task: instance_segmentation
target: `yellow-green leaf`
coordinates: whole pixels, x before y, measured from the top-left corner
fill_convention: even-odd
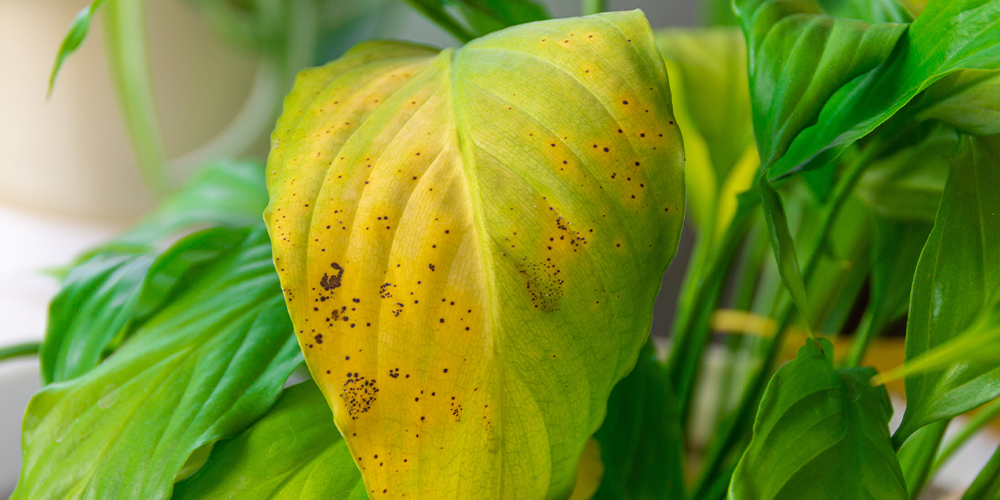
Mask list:
[[[646,19],[637,11],[520,25],[440,53],[423,47],[391,42],[364,43],[327,66],[303,73],[289,97],[274,135],[268,175],[271,202],[265,214],[287,303],[308,363],[360,468],[370,498],[566,498],[572,491],[585,444],[601,423],[612,386],[630,371],[649,332],[652,307],[663,271],[675,253],[684,212],[683,150],[672,113],[665,69]]]

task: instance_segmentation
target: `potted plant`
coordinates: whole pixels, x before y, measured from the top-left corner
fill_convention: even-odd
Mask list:
[[[602,2],[584,1],[584,17],[554,20],[535,2],[411,0],[410,4],[465,45],[444,50],[395,41],[363,41],[336,59],[298,74],[274,128],[267,162],[215,160],[131,230],[80,257],[66,273],[40,354],[44,387],[31,401],[23,425],[24,463],[15,499],[56,498],[915,498],[953,451],[1000,412],[997,389],[1000,207],[1000,72],[1000,2],[992,0],[929,1],[925,6],[883,1],[742,0],[710,9],[723,27],[653,31],[640,11],[605,13]],[[275,20],[314,23],[320,2],[204,2],[222,25],[257,42],[276,32],[287,50],[303,33]],[[667,346],[659,349],[650,338],[651,309],[687,214],[698,235]],[[905,316],[905,364],[881,370],[865,365],[866,352]],[[995,498],[1000,490],[1000,451],[980,471],[962,498]],[[892,408],[884,383],[904,380],[907,406],[898,429],[890,431]],[[706,387],[702,366],[713,341],[726,361],[714,387]],[[60,58],[78,46],[97,1],[74,23]],[[949,420],[978,409],[955,439],[943,440]],[[706,443],[691,438],[695,418],[716,421]],[[693,412],[695,397],[711,390],[712,415]],[[310,376],[286,389],[286,380],[304,363]],[[137,121],[136,141],[141,158],[145,131]]]

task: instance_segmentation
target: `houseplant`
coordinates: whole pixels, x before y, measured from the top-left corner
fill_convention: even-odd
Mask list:
[[[268,163],[217,161],[131,231],[78,259],[51,308],[49,333],[40,351],[45,389],[34,397],[24,421],[25,464],[15,498],[425,497],[500,498],[913,498],[954,448],[1000,411],[996,398],[998,218],[1000,1],[931,1],[927,3],[737,0],[730,11],[741,27],[653,32],[638,11],[553,21],[533,2],[413,0],[415,7],[467,45],[444,51],[394,42],[367,42],[327,65],[301,72],[274,130]],[[652,301],[677,242],[686,204],[698,234],[664,364],[647,336]],[[704,356],[715,330],[721,330],[730,362],[718,392],[719,425],[710,442],[698,446],[687,437]],[[868,346],[906,314],[906,365],[884,373],[861,367]],[[908,405],[900,428],[890,436],[886,381],[904,378]],[[983,468],[965,498],[996,498],[1000,453]],[[271,2],[212,5],[266,21]],[[941,444],[949,419],[981,408],[956,440]],[[281,389],[304,356],[313,380]],[[66,54],[79,42],[88,19],[83,15],[71,32]],[[212,226],[164,246],[174,235],[204,224]],[[601,2],[584,2],[587,14],[603,10]],[[785,346],[798,354],[779,368]],[[711,6],[724,23],[729,9]]]

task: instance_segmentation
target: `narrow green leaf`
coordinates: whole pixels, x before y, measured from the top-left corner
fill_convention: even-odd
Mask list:
[[[644,347],[632,372],[616,386],[608,400],[608,412],[603,424],[594,437],[600,442],[605,472],[594,500],[606,500],[683,499],[685,495],[683,469],[684,443],[677,406],[663,364],[656,359],[656,350],[651,338]]]
[[[897,454],[906,483],[910,498],[916,499],[924,487],[932,472],[932,466],[943,437],[950,421],[939,421],[919,429],[899,450]]]
[[[972,484],[962,497],[962,500],[995,500],[1000,499],[1000,447],[997,450],[980,472]]]
[[[758,411],[750,444],[734,472],[728,496],[733,500],[809,499],[876,498],[883,500],[908,499],[904,479],[891,445],[888,424],[892,409],[885,387],[872,387],[868,381],[875,372],[872,368],[834,370],[832,362],[833,348],[827,339],[807,340],[795,359],[777,371],[768,385]]]
[[[809,320],[810,316],[806,290],[798,260],[797,251],[789,229],[787,217],[779,194],[764,176],[760,176],[758,188],[761,196],[763,212],[767,225],[780,275],[798,309],[807,329],[812,334],[812,328]]]
[[[458,4],[469,25],[477,36],[482,36],[508,27],[531,22],[549,19],[550,17],[544,6],[532,0],[459,0]]]
[[[207,462],[197,473],[176,485],[172,500],[210,500],[226,498],[238,498],[242,500],[288,500],[311,499],[368,500],[360,474],[352,458],[351,453],[334,424],[331,411],[318,387],[310,380],[286,389],[272,409],[262,418],[238,435],[215,445]],[[368,466],[379,466],[375,458]]]
[[[311,370],[359,464],[372,456],[389,457],[386,467],[361,471],[368,489],[424,498],[457,497],[564,498],[572,489],[584,448],[603,420],[612,386],[629,372],[649,334],[653,306],[663,272],[676,251],[684,210],[683,145],[671,112],[666,72],[646,17],[636,11],[518,25],[441,53],[408,44],[379,42],[359,45],[340,59],[301,76],[276,130],[268,168],[269,206],[265,214],[288,307]]]
[[[996,258],[1000,251],[1000,192],[995,187],[1000,185],[1000,135],[986,138],[964,139],[962,149],[952,160],[952,168],[937,217],[918,264],[912,290],[906,340],[906,370],[920,369],[926,373],[906,375],[907,409],[894,439],[898,447],[917,429],[929,423],[964,413],[1000,395],[1000,370],[991,364],[971,363],[973,354],[989,355],[991,343],[1000,346],[1000,335],[991,332],[1000,327],[1000,320],[992,313],[1000,302],[1000,259]]]
[[[931,86],[914,102],[917,119],[933,119],[942,121],[951,125],[966,133],[976,135],[990,135],[1000,133],[1000,71],[970,70],[962,70],[948,76]]]
[[[830,17],[812,0],[736,0],[735,7],[748,42],[750,80],[755,132],[763,170],[767,171],[785,155],[790,144],[805,129],[813,125],[827,101],[847,83],[881,65],[889,56],[907,26],[900,24],[868,24],[858,20]]]
[[[25,414],[22,437],[23,465],[14,500],[117,498],[169,499],[175,476],[195,450],[238,432],[265,413],[278,396],[287,377],[301,361],[272,262],[269,242],[263,227],[251,230],[208,230],[220,239],[236,240],[228,250],[213,258],[199,278],[176,291],[169,304],[154,314],[113,355],[85,375],[47,387],[33,397]],[[223,231],[239,237],[225,238]]]
[[[995,0],[930,0],[925,9],[900,38],[890,58],[873,70],[860,75],[839,88],[827,100],[816,103],[823,109],[809,107],[810,116],[816,117],[803,128],[788,132],[785,136],[795,136],[784,155],[776,159],[771,173],[773,178],[804,170],[819,168],[829,164],[854,142],[868,134],[898,111],[919,93],[948,74],[961,69],[1000,69],[1000,3]],[[883,47],[892,49],[885,39]]]
[[[91,4],[81,10],[74,19],[61,44],[49,79],[48,90],[49,96],[52,93],[57,76],[66,58],[78,49],[86,37],[89,31],[91,21],[94,14],[106,0],[94,0]]]

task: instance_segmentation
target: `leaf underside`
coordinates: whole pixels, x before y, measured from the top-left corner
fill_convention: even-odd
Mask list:
[[[265,214],[285,297],[308,364],[357,463],[371,498],[564,498],[572,490],[581,453],[604,417],[606,400],[614,384],[630,371],[650,329],[652,305],[664,270],[675,252],[684,211],[682,144],[671,111],[665,70],[644,16],[633,12],[521,25],[439,53],[428,48],[392,42],[365,42],[338,60],[300,75],[275,132],[267,171],[271,202]]]

